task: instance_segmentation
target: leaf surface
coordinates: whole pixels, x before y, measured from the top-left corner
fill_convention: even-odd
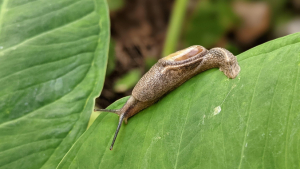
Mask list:
[[[242,70],[236,79],[230,80],[217,69],[213,69],[197,75],[163,98],[157,103],[129,119],[128,124],[122,126],[113,151],[109,150],[113,135],[117,126],[118,118],[115,114],[101,113],[92,125],[74,145],[61,162],[58,168],[183,168],[229,168],[275,168],[300,168],[300,162],[300,111],[300,32],[268,42],[243,53],[237,56]],[[123,98],[110,106],[111,109],[120,108],[125,102],[127,98]]]
[[[94,99],[102,89],[106,67],[109,36],[109,28],[108,11],[104,0],[21,0],[1,0],[0,5],[0,132],[0,168],[55,168],[59,162],[72,145],[85,130],[94,105]]]

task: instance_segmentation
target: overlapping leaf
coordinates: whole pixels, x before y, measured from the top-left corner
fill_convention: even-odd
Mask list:
[[[123,126],[120,132],[113,151],[108,150],[117,124],[118,118],[115,114],[101,113],[93,124],[74,145],[60,164],[58,168],[183,168],[269,168],[300,168],[300,152],[300,67],[300,32],[266,43],[239,55],[238,60],[241,67],[241,71],[237,78],[232,80],[228,79],[217,69],[207,71],[191,79],[159,101],[154,105],[139,113],[130,119],[128,124]],[[125,102],[126,98],[113,104],[109,108],[120,108]]]
[[[29,0],[2,0],[0,11],[0,168],[55,168],[59,162],[72,145],[86,129],[88,120],[94,104],[94,99],[101,91],[105,74],[109,36],[109,24],[107,7],[103,0]]]

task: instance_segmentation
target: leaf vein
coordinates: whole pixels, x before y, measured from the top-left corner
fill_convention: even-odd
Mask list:
[[[37,16],[25,19],[24,19],[20,22],[10,23],[12,24],[5,25],[5,27],[7,27],[22,23],[28,21],[32,20],[36,18],[38,18],[51,14],[55,12],[57,12],[66,8],[68,8],[78,3],[79,2],[84,1],[82,0],[78,1],[73,2],[75,3],[69,4],[59,9],[54,10],[47,13],[45,13],[41,15],[37,15]]]
[[[262,159],[263,165],[262,163],[264,169],[265,167],[265,162],[264,164],[265,159],[265,155],[266,147],[268,141],[269,135],[267,133],[268,133],[270,117],[272,115],[270,115],[272,111],[274,103],[274,100],[276,92],[277,86],[278,88],[279,79],[281,76],[282,71],[281,70],[283,69],[283,65],[285,64],[281,64],[281,67],[279,71],[280,72],[277,79],[275,87],[273,96],[271,100],[271,104],[270,109],[268,114],[267,125],[266,132],[266,137],[264,147]],[[283,54],[280,61],[281,62],[283,57],[285,56]]]
[[[89,13],[88,13],[85,15],[73,21],[72,21],[60,26],[53,29],[51,29],[42,33],[35,35],[34,36],[29,38],[25,40],[20,43],[16,44],[13,46],[9,47],[4,50],[1,51],[0,54],[13,49],[17,49],[16,48],[25,44],[42,36],[46,35],[55,31],[61,29],[70,25],[78,22],[82,20],[86,17],[92,14],[93,13],[95,12],[93,11]]]
[[[10,8],[6,8],[8,9],[11,9],[19,7],[24,6],[37,1],[41,1],[39,0],[32,0],[32,1],[19,5],[14,6]]]
[[[18,118],[11,120],[7,122],[1,123],[0,126],[1,127],[5,125],[9,125],[8,124],[16,122],[24,118],[25,118],[31,114],[47,106],[56,102],[66,96],[74,90],[75,90],[75,87],[76,89],[78,85],[81,84],[85,76],[84,76],[80,82],[71,90],[67,93],[61,97],[53,101],[38,108],[33,111]],[[82,66],[85,66],[83,65],[80,66],[69,72],[68,72],[62,76],[61,77],[62,77],[75,70]],[[55,79],[50,79],[52,80],[49,80],[45,82],[42,82],[45,83],[49,81],[53,80]],[[42,84],[42,83],[38,83],[40,84],[35,84],[37,85]],[[56,77],[59,78],[60,78],[60,77]],[[32,87],[31,85],[30,87]]]
[[[56,60],[51,61],[42,63],[40,64],[34,65],[18,71],[16,72],[14,72],[5,76],[0,78],[0,82],[1,81],[10,77],[21,72],[30,70],[30,69],[41,66],[45,66],[45,65],[61,61],[69,59],[74,57],[78,57],[79,55],[84,54],[93,53],[91,52],[84,52],[82,53],[81,53],[74,55],[69,56],[65,58],[63,58]]]
[[[184,125],[182,127],[181,133],[180,137],[178,150],[176,156],[175,165],[174,169],[176,169],[178,164],[179,154],[180,154],[181,142],[182,144],[184,130],[187,122],[188,116],[189,115],[191,102],[190,101],[188,107],[187,111]],[[191,84],[193,85],[193,92],[195,89],[195,83]]]
[[[8,0],[3,0],[3,3],[1,4],[0,13],[0,34],[2,29],[3,25],[2,27],[4,15],[6,8]]]
[[[263,68],[264,62],[266,57],[264,57],[262,66],[261,67],[260,71],[257,77],[255,84],[254,89],[251,100],[248,111],[249,113],[247,120],[245,132],[243,141],[242,146],[241,155],[239,164],[238,168],[241,169],[244,153],[246,140],[247,136],[248,128],[251,115],[251,108],[254,98],[254,96],[255,94],[258,81],[259,78]]]
[[[49,138],[45,139],[37,140],[35,141],[23,144],[13,147],[6,149],[5,150],[0,152],[0,155],[3,154],[8,151],[23,147],[24,146],[29,145],[34,143],[36,145],[35,143],[42,142],[48,140],[62,140],[62,138]],[[16,160],[18,160],[17,158]]]
[[[12,161],[1,166],[0,167],[3,167],[3,169],[5,165],[6,166],[14,162],[18,161],[27,157],[34,154],[40,153],[44,151],[48,151],[50,149],[46,149],[46,150],[35,152],[28,154],[26,155],[28,156],[24,156],[15,160]],[[10,168],[9,166],[8,168]]]
[[[288,166],[287,160],[288,162],[288,156],[287,158],[288,154],[287,152],[288,150],[288,127],[290,119],[290,114],[294,100],[294,99],[296,95],[296,93],[295,92],[297,87],[299,74],[300,66],[298,66],[298,70],[297,71],[295,85],[293,89],[293,96],[290,107],[289,106],[289,110],[287,116],[286,130],[286,134],[285,149],[285,167],[288,168],[288,167],[287,164]]]

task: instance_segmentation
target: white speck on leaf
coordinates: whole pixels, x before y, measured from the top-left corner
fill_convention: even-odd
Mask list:
[[[3,46],[0,46],[0,50],[3,49]]]
[[[156,140],[162,139],[160,138],[162,137],[158,136],[153,138]]]
[[[247,147],[247,143],[246,142],[245,147]]]
[[[221,108],[222,107],[218,106],[214,108],[214,113],[213,114],[214,116],[220,113],[221,112]]]

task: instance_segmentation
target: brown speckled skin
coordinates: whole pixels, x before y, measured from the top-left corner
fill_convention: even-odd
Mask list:
[[[166,94],[173,90],[192,77],[206,70],[217,67],[229,78],[235,78],[238,74],[240,70],[236,57],[227,50],[222,48],[214,48],[208,51],[204,47],[200,46],[191,46],[194,47],[202,48],[203,51],[188,59],[179,61],[167,60],[163,58],[158,61],[139,81],[133,90],[132,95],[120,111],[120,115],[124,113],[126,124],[128,118],[134,115],[140,111],[148,107],[153,104]]]

